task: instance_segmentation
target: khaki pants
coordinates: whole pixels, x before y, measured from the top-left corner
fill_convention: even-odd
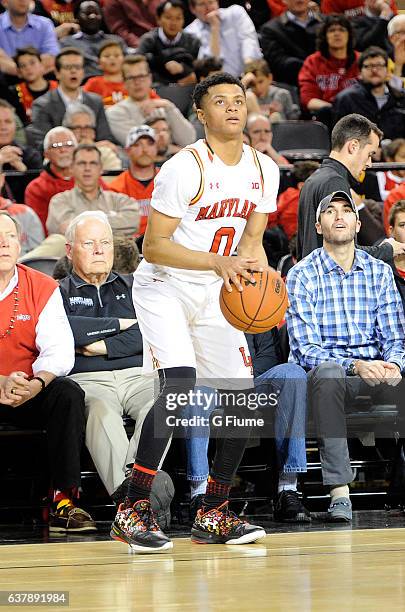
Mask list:
[[[155,388],[158,393],[157,379],[153,377],[143,376],[141,367],[119,370],[78,373],[69,376],[78,383],[85,392],[86,426],[86,444],[101,479],[109,494],[113,493],[125,478],[125,466],[129,463],[133,463],[144,418],[154,402]],[[129,442],[121,417],[128,414],[135,422],[135,431]]]

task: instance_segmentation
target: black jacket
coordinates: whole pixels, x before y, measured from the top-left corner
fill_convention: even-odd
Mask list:
[[[254,376],[256,378],[265,372],[282,362],[280,343],[279,336],[277,328],[273,328],[272,330],[257,334],[245,334],[253,364]]]
[[[103,339],[107,348],[107,355],[87,357],[76,353],[75,364],[71,373],[118,370],[133,367],[141,367],[143,360],[143,348],[142,337],[137,323],[124,331],[120,331],[118,318],[135,319],[136,316],[132,300],[132,276],[122,276],[112,272],[104,283],[98,290],[96,286],[87,283],[74,273],[59,282],[66,312],[73,332],[76,347],[82,347]]]
[[[201,43],[197,37],[193,35],[183,31],[179,40],[175,45],[167,45],[159,38],[159,27],[154,29],[142,35],[137,52],[146,56],[155,81],[166,84],[171,82],[175,82],[185,77],[193,72],[193,62],[197,57]],[[182,73],[173,75],[166,70],[165,64],[170,61],[176,61],[183,65],[184,69]]]
[[[387,29],[388,21],[376,16],[368,16],[363,14],[354,17],[350,19],[355,35],[355,49],[362,52],[370,46],[377,46],[385,50],[390,56],[392,51],[392,47],[388,39]]]
[[[357,192],[361,192],[361,184],[356,181],[347,168],[337,160],[328,157],[324,159],[319,169],[314,172],[305,182],[300,194],[298,213],[297,254],[298,261],[322,245],[322,236],[318,235],[315,228],[317,206],[322,198],[335,191],[343,191],[350,193],[351,187]],[[388,242],[378,246],[368,247],[360,247],[373,256],[384,261],[389,261],[393,252],[392,247]],[[360,210],[360,219],[365,226],[370,222],[370,213],[364,208]]]
[[[401,137],[405,138],[405,94],[399,90],[387,85],[388,91],[388,98],[386,103],[379,109],[375,98],[371,91],[371,87],[369,84],[359,81],[352,86],[340,92],[336,97],[333,104],[333,117],[335,123],[344,116],[351,113],[359,113],[378,125],[377,126],[384,132],[384,138],[393,139]]]
[[[26,187],[31,180],[37,175],[27,174],[26,175],[14,176],[7,176],[4,192],[5,196],[18,203],[24,203],[24,195]],[[21,158],[28,170],[38,170],[38,174],[42,167],[42,157],[38,150],[30,146],[21,145],[13,141],[10,146],[14,146],[19,147],[22,151],[22,156]],[[16,168],[7,163],[3,165],[3,172],[16,172]]]
[[[321,23],[321,19],[317,16],[312,18],[306,28],[301,27],[288,19],[285,12],[280,16],[275,18],[264,24],[261,30],[261,37],[260,41],[264,56],[269,64],[276,81],[288,83],[297,86],[298,84],[298,73],[301,68],[306,57],[316,51],[316,40],[317,32]]]

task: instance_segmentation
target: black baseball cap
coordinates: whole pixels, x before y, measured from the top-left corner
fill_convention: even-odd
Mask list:
[[[332,202],[338,200],[344,200],[348,202],[356,216],[359,220],[359,216],[357,208],[352,198],[347,192],[343,191],[335,191],[323,198],[320,202],[317,208],[316,213],[316,221],[319,222],[320,214],[324,212],[330,204]]]

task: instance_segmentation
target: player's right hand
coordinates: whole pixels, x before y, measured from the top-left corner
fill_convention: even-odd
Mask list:
[[[242,291],[243,287],[238,276],[241,276],[249,281],[253,281],[254,279],[252,272],[263,272],[263,266],[259,264],[259,260],[256,258],[247,258],[236,256],[224,256],[216,255],[214,261],[213,269],[217,275],[223,278],[226,290],[230,292],[232,291],[231,283],[233,283],[238,291]]]

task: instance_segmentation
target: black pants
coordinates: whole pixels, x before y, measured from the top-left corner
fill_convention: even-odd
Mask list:
[[[84,393],[78,384],[66,377],[57,377],[47,387],[34,398],[16,408],[0,404],[0,422],[7,423],[26,429],[38,429],[42,428],[46,429],[49,467],[53,488],[62,490],[80,486],[80,456],[84,438],[85,428],[85,414]]]

